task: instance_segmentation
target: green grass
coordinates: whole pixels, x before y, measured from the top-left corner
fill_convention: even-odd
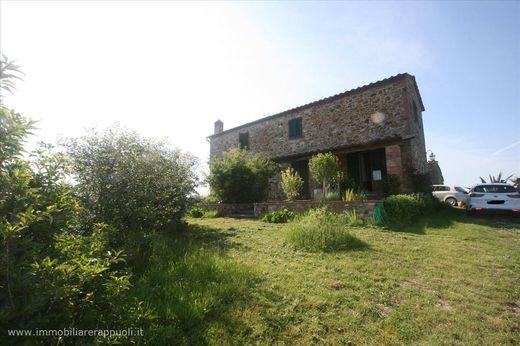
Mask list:
[[[351,228],[349,232],[365,245],[354,249],[323,253],[313,253],[296,249],[285,241],[283,230],[284,225],[226,218],[204,219],[189,219],[189,229],[181,237],[171,236],[157,241],[150,269],[137,278],[132,294],[144,301],[148,309],[154,311],[156,318],[145,331],[145,338],[157,343],[176,341],[176,344],[349,344],[468,344],[520,344],[520,220],[496,218],[472,218],[457,212],[443,213],[412,227],[395,231],[366,227]]]
[[[349,229],[349,217],[333,213],[324,209],[313,209],[304,214],[299,216],[284,228],[286,239],[297,248],[304,249],[314,252],[325,251],[343,250],[362,247],[364,244],[350,234]]]

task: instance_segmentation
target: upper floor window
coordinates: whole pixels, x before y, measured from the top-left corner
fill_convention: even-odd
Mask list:
[[[289,130],[289,139],[298,138],[302,136],[302,119],[301,117],[289,120],[288,124]]]
[[[249,147],[249,133],[247,132],[243,133],[239,133],[239,144],[240,148],[248,149]]]

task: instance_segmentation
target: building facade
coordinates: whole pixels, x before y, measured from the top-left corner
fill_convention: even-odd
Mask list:
[[[402,192],[413,192],[413,173],[428,173],[422,115],[424,107],[414,76],[404,73],[270,116],[224,131],[224,125],[219,119],[215,124],[215,133],[207,138],[210,140],[210,158],[216,157],[233,148],[244,147],[253,152],[263,152],[284,167],[291,165],[305,181],[301,197],[305,199],[312,198],[314,189],[319,186],[310,179],[308,163],[313,154],[324,152],[332,152],[338,156],[343,173],[354,180],[357,186],[368,192],[382,192],[384,178],[389,175],[399,176]],[[282,199],[278,176],[272,179],[269,196],[273,200]]]

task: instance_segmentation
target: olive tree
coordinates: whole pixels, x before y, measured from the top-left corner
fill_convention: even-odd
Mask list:
[[[117,127],[113,127],[103,132],[92,130],[86,135],[78,139],[69,139],[65,143],[73,168],[77,194],[85,207],[90,211],[94,222],[106,222],[127,230],[143,230],[147,231],[171,228],[177,223],[187,208],[189,201],[189,195],[193,193],[197,183],[195,171],[196,161],[194,157],[179,150],[170,149],[165,143],[145,138],[135,133]]]
[[[322,184],[323,190],[323,195],[326,196],[327,188],[338,179],[340,172],[340,168],[339,161],[336,155],[335,155],[330,152],[326,153],[320,153],[312,157],[309,161],[309,169],[312,176],[317,182]]]

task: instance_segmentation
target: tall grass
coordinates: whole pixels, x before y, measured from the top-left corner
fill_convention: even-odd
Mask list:
[[[347,249],[358,242],[348,231],[349,221],[345,215],[339,215],[322,208],[310,210],[287,225],[285,229],[285,236],[288,241],[297,247],[314,252],[323,251],[328,251],[340,249]]]
[[[246,294],[249,282],[252,277],[246,269],[222,256],[218,248],[203,247],[200,242],[195,242],[185,238],[176,239],[167,235],[158,235],[153,242],[153,253],[149,269],[139,277],[131,293],[138,299],[144,302],[147,308],[152,311],[155,316],[155,321],[146,332],[146,340],[155,344],[169,344],[173,339],[180,344],[205,343],[205,327],[209,319],[224,318],[229,307],[242,296]]]

